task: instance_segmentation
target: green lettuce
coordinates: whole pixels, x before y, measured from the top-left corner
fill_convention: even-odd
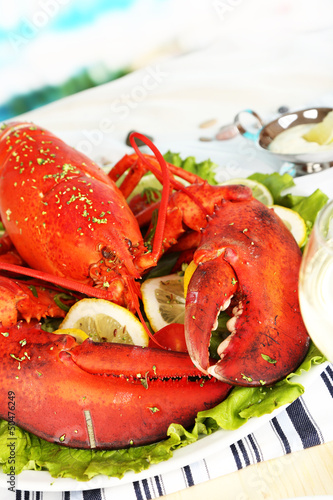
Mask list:
[[[263,183],[270,191],[274,200],[274,204],[280,205],[291,209],[298,213],[305,221],[307,229],[307,237],[309,236],[318,213],[328,201],[328,196],[319,189],[315,190],[310,196],[297,196],[290,194],[282,195],[282,192],[294,186],[294,179],[287,173],[281,175],[277,173],[269,174],[256,173],[247,178]],[[307,239],[306,239],[303,246],[305,246]]]
[[[278,173],[268,174],[256,173],[249,176],[248,178],[259,182],[265,185],[270,191],[273,197],[275,204],[287,207],[299,213],[306,222],[313,224],[319,210],[327,203],[328,198],[319,188],[309,196],[297,196],[289,194],[282,195],[282,192],[294,186],[295,184],[292,176],[286,173],[282,175]]]
[[[268,188],[272,195],[274,200],[274,204],[280,204],[281,198],[281,192],[285,190],[294,186],[295,184],[292,176],[286,173],[282,175],[278,173],[268,174],[256,173],[249,176],[248,178],[255,181],[259,182],[263,184]]]
[[[206,419],[214,419],[216,423],[216,428],[222,428],[226,430],[234,430],[238,428],[249,420],[249,418],[258,417],[270,413],[275,409],[290,403],[299,397],[304,391],[303,386],[294,380],[294,376],[299,376],[305,371],[309,371],[312,365],[320,364],[326,359],[312,342],[305,360],[294,373],[289,374],[285,379],[269,387],[264,386],[260,387],[235,387],[227,399],[211,410],[198,413],[197,424],[205,422]]]
[[[164,159],[169,163],[182,168],[187,171],[195,174],[199,176],[204,180],[213,185],[217,184],[215,177],[215,170],[218,165],[214,163],[209,159],[199,163],[197,163],[195,158],[191,156],[184,159],[181,158],[179,153],[174,153],[169,151],[164,155]]]
[[[298,197],[294,200],[290,199],[290,195],[286,195],[282,200],[286,206],[289,206],[293,210],[299,213],[307,223],[311,224],[311,228],[315,221],[317,214],[321,209],[326,204],[328,200],[328,196],[318,189],[309,196],[307,197]]]

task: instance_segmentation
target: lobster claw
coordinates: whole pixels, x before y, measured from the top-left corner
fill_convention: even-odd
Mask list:
[[[217,325],[217,319],[219,312],[228,308],[232,297],[237,288],[235,274],[231,266],[221,257],[217,257],[216,259],[200,264],[194,273],[190,282],[186,297],[185,318],[186,331],[192,333],[186,337],[188,351],[196,367],[204,373],[208,374],[208,370],[210,365],[210,360],[208,348],[210,341],[211,331],[215,329]],[[212,292],[214,292],[214,300],[212,300]],[[206,293],[209,288],[210,293]]]
[[[204,231],[201,245],[193,256],[198,266],[191,278],[186,296],[185,333],[188,350],[194,364],[204,372],[213,375],[220,380],[231,384],[256,386],[269,385],[285,377],[301,363],[309,347],[309,338],[300,314],[298,299],[298,276],[301,254],[294,239],[281,220],[270,209],[253,199],[236,205],[228,202],[216,208],[215,215]],[[218,353],[221,359],[214,365],[209,366],[208,349],[211,332],[214,328],[220,310],[229,307],[232,312],[227,327],[231,333],[219,346]]]
[[[211,377],[204,377],[196,370],[187,354],[135,346],[106,343],[97,343],[87,340],[80,345],[70,335],[57,335],[43,331],[33,320],[29,325],[22,321],[6,329],[0,326],[0,354],[1,358],[0,373],[2,388],[0,392],[0,418],[8,419],[8,392],[13,391],[16,396],[15,421],[18,426],[46,440],[70,447],[85,448],[116,449],[147,444],[166,438],[169,425],[173,422],[188,427],[193,424],[198,411],[209,409],[223,400],[232,387]]]

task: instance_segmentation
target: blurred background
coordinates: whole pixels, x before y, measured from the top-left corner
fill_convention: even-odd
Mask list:
[[[115,79],[148,63],[192,50],[207,43],[207,33],[200,34],[200,9],[193,15],[195,2],[191,5],[187,2],[171,0],[28,0],[14,0],[10,3],[1,0],[0,31],[0,64],[1,72],[0,95],[0,119],[4,120],[60,98]]]
[[[309,33],[309,44],[303,48],[310,53],[313,48],[311,37],[318,31],[332,31],[333,19],[333,0],[269,0],[165,0],[11,0],[0,0],[0,120],[5,120],[71,94],[108,82],[149,64],[205,48],[221,37],[226,39],[225,51],[232,46],[250,43],[254,50],[260,51],[260,46],[269,39],[277,45],[291,33]],[[331,56],[330,49],[324,44],[316,55],[319,61]]]

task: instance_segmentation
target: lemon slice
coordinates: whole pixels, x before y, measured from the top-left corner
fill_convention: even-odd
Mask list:
[[[103,299],[86,298],[79,301],[72,306],[60,326],[60,330],[69,329],[77,329],[82,330],[93,340],[97,342],[111,342],[144,346],[148,346],[149,338],[147,333],[140,321],[129,311],[125,308]]]
[[[315,142],[321,145],[325,145],[330,144],[333,140],[333,110],[326,115],[323,121],[315,125],[305,134],[303,136],[304,139],[309,142]]]
[[[272,205],[271,208],[273,208],[275,212],[283,221],[287,227],[292,233],[296,241],[300,247],[305,243],[307,231],[305,222],[303,218],[296,212],[288,208],[277,205]]]
[[[193,259],[187,267],[184,274],[184,297],[186,298],[188,286],[191,278],[193,274],[197,267]]]
[[[234,178],[218,184],[220,185],[224,185],[241,184],[251,188],[254,197],[261,202],[266,205],[272,205],[274,202],[273,196],[267,187],[263,184],[257,181],[251,179],[241,178]]]
[[[172,274],[165,276],[146,280],[141,287],[142,298],[145,312],[152,328],[155,332],[172,323],[184,323],[185,304],[184,293],[184,278],[176,274]]]
[[[53,330],[53,334],[62,335],[70,335],[74,337],[76,341],[80,344],[89,337],[83,330],[76,328],[67,328],[61,329],[61,328],[54,331]]]

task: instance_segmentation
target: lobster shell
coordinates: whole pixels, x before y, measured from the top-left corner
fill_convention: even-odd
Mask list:
[[[0,368],[1,389],[0,394],[0,417],[8,420],[8,392],[15,392],[15,424],[46,440],[71,447],[116,449],[152,443],[166,438],[169,425],[173,422],[187,427],[193,424],[198,411],[211,408],[224,399],[232,387],[213,378],[203,377],[201,372],[195,369],[188,355],[157,349],[105,343],[96,343],[87,340],[79,346],[72,336],[43,332],[38,324],[20,322],[15,326],[0,330],[0,354],[2,361]]]
[[[3,128],[0,137],[0,215],[10,237],[21,257],[30,267],[54,275],[72,279],[78,282],[103,288],[108,294],[107,298],[126,305],[130,300],[126,295],[126,277],[140,277],[134,265],[134,254],[143,248],[142,236],[138,225],[121,192],[116,185],[94,162],[47,131],[28,123],[11,123]]]

